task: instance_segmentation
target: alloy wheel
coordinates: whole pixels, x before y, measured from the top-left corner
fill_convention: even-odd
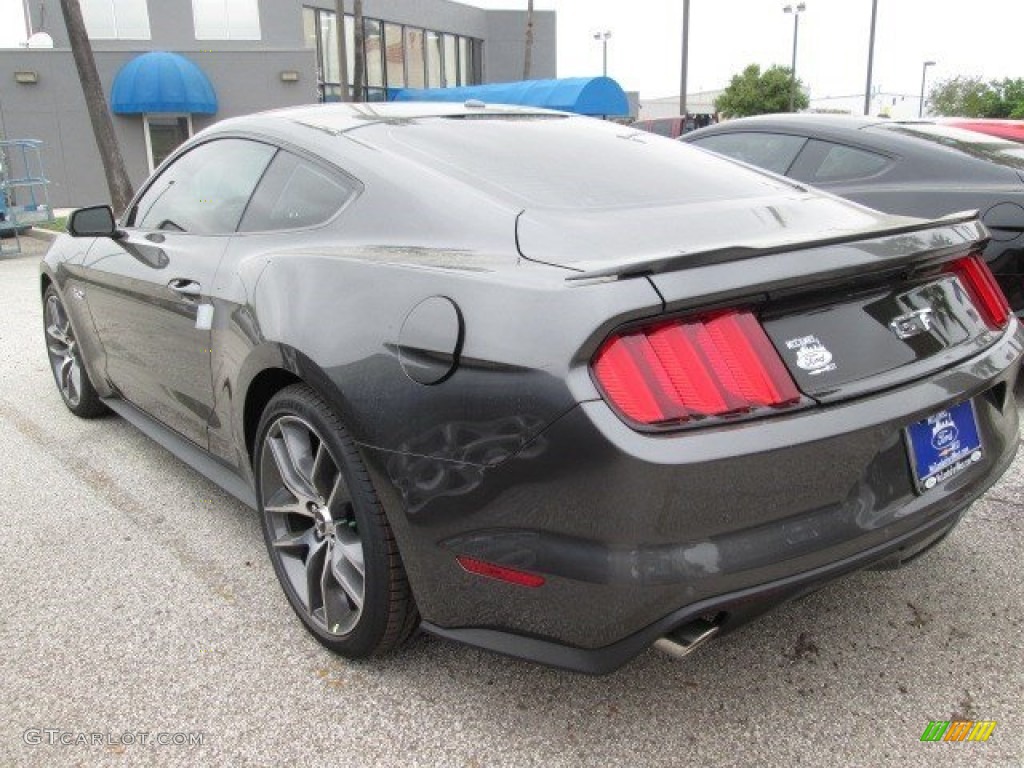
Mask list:
[[[82,370],[78,347],[66,310],[55,295],[48,295],[45,305],[45,316],[48,353],[56,381],[65,400],[73,408],[80,403],[82,395]]]
[[[331,636],[348,635],[360,620],[365,598],[365,559],[350,492],[338,462],[322,438],[308,422],[294,415],[281,415],[266,430],[260,458],[260,494],[269,536],[271,557],[278,561],[279,571],[312,622]]]

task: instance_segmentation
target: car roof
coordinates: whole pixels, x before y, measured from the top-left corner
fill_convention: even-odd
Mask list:
[[[277,132],[287,132],[291,126],[313,127],[331,134],[338,134],[373,123],[386,123],[412,119],[464,117],[514,117],[546,115],[551,116],[566,116],[570,114],[546,109],[506,105],[494,105],[472,100],[465,102],[380,102],[312,104],[273,110],[227,119],[216,124],[216,128],[228,131],[244,130],[249,127],[275,128]]]
[[[731,119],[718,124],[722,128],[741,125],[752,127],[771,127],[776,128],[784,126],[799,130],[810,129],[845,129],[858,130],[869,126],[895,122],[884,118],[865,116],[830,114],[798,113],[781,113]]]

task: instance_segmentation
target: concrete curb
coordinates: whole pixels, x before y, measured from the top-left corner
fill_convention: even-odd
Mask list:
[[[56,239],[60,233],[54,231],[32,227],[21,236],[43,241],[50,242]]]

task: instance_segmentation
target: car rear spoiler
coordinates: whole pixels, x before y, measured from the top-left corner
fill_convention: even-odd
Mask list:
[[[569,282],[622,279],[660,274],[686,268],[700,267],[743,260],[761,256],[839,245],[871,239],[895,236],[937,228],[973,223],[977,228],[977,234],[969,239],[981,244],[987,240],[988,232],[978,219],[978,210],[970,210],[950,214],[931,220],[908,219],[909,223],[847,233],[835,236],[793,241],[778,241],[757,245],[734,245],[715,247],[700,251],[682,251],[666,256],[579,272],[564,279]]]

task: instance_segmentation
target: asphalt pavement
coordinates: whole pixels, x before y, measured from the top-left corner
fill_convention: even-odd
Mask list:
[[[26,239],[24,256],[0,258],[0,765],[37,766],[77,765],[588,766],[1024,766],[1024,601],[1022,587],[1024,457],[1019,460],[938,549],[903,570],[855,574],[708,645],[681,662],[651,650],[611,676],[593,678],[552,670],[422,636],[401,654],[370,662],[350,663],[323,650],[292,616],[267,559],[256,515],[186,467],[119,418],[79,421],[64,409],[46,364],[38,286],[38,259],[46,245]],[[922,743],[919,738],[930,720],[996,720],[991,737],[985,743]]]

